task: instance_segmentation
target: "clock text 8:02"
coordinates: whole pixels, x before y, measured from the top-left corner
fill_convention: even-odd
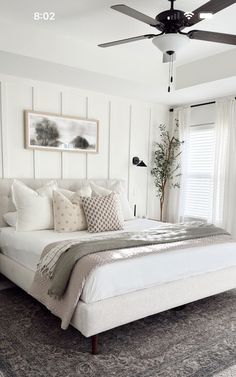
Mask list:
[[[56,18],[55,12],[34,12],[34,15],[33,16],[34,20],[39,21],[37,20],[50,21],[54,21]]]

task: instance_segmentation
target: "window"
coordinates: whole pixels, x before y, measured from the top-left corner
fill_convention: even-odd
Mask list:
[[[184,211],[184,219],[188,221],[189,220],[201,219],[210,222],[212,221],[213,193],[214,183],[214,172],[215,150],[215,126],[212,122],[212,124],[193,126],[190,127],[188,154],[187,166],[186,167],[185,200]]]

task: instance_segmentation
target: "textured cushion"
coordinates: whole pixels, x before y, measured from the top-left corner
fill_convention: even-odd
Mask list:
[[[17,180],[14,180],[12,186],[12,195],[13,201],[17,210],[17,214],[16,231],[28,231],[48,229],[53,229],[53,216],[52,197],[52,193],[57,187],[57,183],[54,181],[49,182],[44,186],[36,190],[36,191],[30,188],[23,183]]]
[[[106,196],[110,194],[111,192],[112,194],[112,190],[110,189],[105,188],[96,184],[92,182],[90,184],[92,191],[92,196]]]
[[[91,189],[90,185],[86,185],[75,192],[73,191],[61,188],[58,188],[58,191],[71,200],[72,198],[73,197],[76,202],[78,198],[82,196],[87,197],[91,197],[92,193],[92,189]]]
[[[86,230],[87,226],[86,220],[82,204],[81,203],[80,198],[78,193],[73,193],[70,199],[63,194],[59,190],[53,191],[53,200],[54,222],[54,230],[61,232],[71,232],[81,230]],[[76,203],[72,202],[74,198],[75,202]]]
[[[5,221],[9,226],[14,227],[16,226],[17,220],[17,212],[9,212],[5,214],[4,213],[3,217]]]
[[[112,193],[106,196],[97,196],[89,198],[82,198],[82,202],[84,209],[88,226],[88,232],[99,232],[121,230],[124,226],[124,220],[122,214],[118,197],[116,193]]]
[[[134,216],[126,195],[125,191],[120,182],[116,183],[111,186],[110,185],[110,189],[107,189],[96,184],[92,182],[91,181],[92,196],[103,196],[108,195],[112,192],[118,193],[124,220],[129,220],[134,218]]]

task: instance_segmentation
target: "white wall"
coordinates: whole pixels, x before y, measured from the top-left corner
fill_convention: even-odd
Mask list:
[[[0,144],[1,148],[0,159],[0,176],[4,178],[10,177],[25,178],[118,178],[127,180],[127,191],[131,204],[137,203],[138,216],[158,217],[157,204],[150,175],[151,147],[154,133],[157,126],[168,119],[168,110],[165,106],[106,95],[48,83],[10,76],[0,75],[1,105]],[[23,113],[24,109],[29,109],[98,119],[100,123],[99,148],[99,153],[95,155],[83,153],[78,153],[24,150],[24,122]],[[137,156],[144,160],[149,165],[148,169],[133,167],[131,161],[133,156]]]
[[[199,106],[191,108],[191,113],[190,124],[193,125],[200,125],[204,124],[213,123],[216,121],[216,107],[215,103],[214,103],[206,105],[200,106]]]
[[[0,50],[0,70],[1,74],[13,76],[40,81],[45,81],[63,86],[71,86],[83,90],[104,93],[114,96],[120,96],[145,101],[168,104],[169,97],[167,91],[167,78],[164,73],[161,75],[162,80],[158,77],[152,77],[152,84],[143,78],[143,82],[138,81],[134,81],[130,74],[128,79],[109,75],[109,72],[103,73],[99,73],[99,71],[91,71],[77,67],[65,65],[21,55]],[[115,62],[116,66],[122,65],[127,68],[126,63]],[[97,63],[97,59],[90,57],[94,64]],[[1,27],[0,30],[0,46],[3,48],[1,44]],[[74,49],[74,53],[78,55],[78,49]],[[133,57],[130,61],[133,59],[136,65],[137,60]],[[148,69],[142,68],[144,74]],[[155,66],[155,70],[160,74],[159,70]],[[139,60],[139,66],[142,67],[142,65]],[[105,56],[102,60],[106,61]],[[60,50],[62,54],[62,46]],[[52,44],[49,45],[51,49]],[[141,73],[139,76],[142,77]]]

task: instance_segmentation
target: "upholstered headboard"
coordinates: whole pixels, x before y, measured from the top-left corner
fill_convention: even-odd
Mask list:
[[[73,191],[75,191],[84,186],[90,182],[94,182],[99,185],[108,188],[115,183],[120,182],[126,190],[126,184],[124,180],[118,180],[112,179],[114,180],[98,179],[93,180],[73,179],[57,179],[51,178],[53,179],[18,179],[30,187],[36,189],[42,186],[46,183],[52,180],[56,180],[59,187],[67,189]],[[3,219],[4,214],[11,211],[15,211],[15,208],[11,198],[11,186],[14,179],[0,179],[0,227],[8,226]]]

